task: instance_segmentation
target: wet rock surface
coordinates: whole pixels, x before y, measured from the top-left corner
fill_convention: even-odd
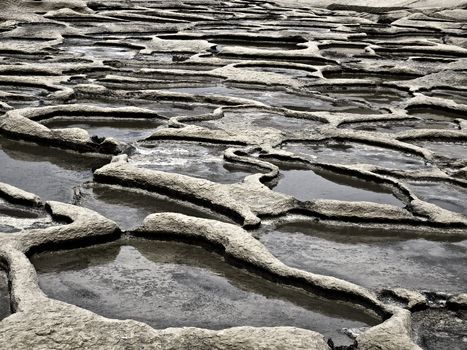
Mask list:
[[[458,0],[381,2],[377,7],[367,1],[288,0],[223,2],[192,0],[168,3],[147,0],[129,1],[44,0],[40,1],[4,1],[0,6],[0,266],[0,348],[71,349],[75,348],[234,349],[327,349],[339,345],[368,349],[463,349],[466,340],[465,319],[467,212],[467,122],[465,4]],[[132,235],[186,242],[145,241],[127,238]],[[218,255],[198,247],[208,244]],[[432,301],[442,295],[443,304]]]
[[[452,293],[459,293],[463,291],[467,282],[467,276],[463,270],[466,260],[467,241],[453,242],[441,242],[405,237],[409,235],[410,231],[402,233],[395,230],[387,232],[383,229],[366,229],[355,227],[328,226],[309,222],[285,224],[260,235],[260,241],[268,247],[274,255],[289,265],[317,273],[343,278],[372,289],[395,288],[403,288],[413,290],[435,290]]]
[[[467,316],[465,310],[461,310],[456,312],[443,308],[435,308],[414,313],[413,320],[413,329],[417,343],[424,349],[463,349],[467,341]]]
[[[260,169],[243,166],[239,164],[224,161],[224,152],[229,146],[220,145],[204,144],[196,142],[177,142],[162,141],[158,142],[145,143],[142,147],[138,147],[130,159],[130,163],[142,168],[152,169],[156,170],[177,173],[202,178],[220,183],[231,183],[240,182],[247,176],[253,174]]]
[[[364,201],[389,204],[403,206],[401,202],[388,191],[386,191],[373,182],[363,181],[350,177],[343,176],[328,172],[314,172],[311,170],[290,170],[286,171],[282,171],[277,185],[273,190],[287,194],[304,201],[318,199],[330,199],[356,201]]]
[[[206,208],[193,205],[187,202],[174,200],[167,196],[150,194],[145,191],[136,192],[117,186],[112,186],[95,184],[91,187],[81,189],[80,194],[79,205],[93,210],[107,217],[111,217],[118,224],[121,229],[126,230],[134,229],[141,225],[146,216],[153,213],[164,212],[175,212],[197,217],[216,219],[222,221],[230,221],[229,219],[213,212]]]
[[[10,315],[10,301],[8,285],[8,280],[7,276],[5,272],[1,271],[0,274],[0,320]]]
[[[70,202],[73,197],[73,188],[81,184],[92,176],[92,169],[100,166],[108,161],[99,158],[79,155],[67,152],[62,152],[52,149],[24,143],[13,143],[8,140],[2,140],[1,145],[0,156],[2,163],[2,170],[0,176],[0,181],[5,182],[37,194],[45,200],[59,200],[65,202]]]
[[[50,297],[72,303],[111,318],[140,320],[158,329],[173,327],[192,326],[210,329],[221,329],[239,325],[254,326],[292,326],[314,329],[342,344],[351,344],[352,340],[343,334],[342,328],[356,328],[373,324],[374,320],[346,304],[331,302],[276,285],[237,269],[222,261],[214,253],[210,253],[201,248],[179,243],[132,241],[98,247],[36,256],[31,260],[39,274],[39,284]]]
[[[56,220],[49,215],[43,208],[32,208],[29,206],[13,204],[0,198],[0,233],[15,233],[26,232],[30,230],[39,229],[60,225],[60,220]]]

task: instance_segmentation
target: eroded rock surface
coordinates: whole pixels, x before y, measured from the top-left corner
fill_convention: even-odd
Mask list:
[[[465,343],[465,300],[467,157],[467,75],[466,12],[463,0],[373,2],[369,1],[321,0],[228,1],[195,0],[167,3],[158,1],[44,0],[40,1],[2,1],[0,11],[0,268],[0,348],[73,349],[77,348],[124,349],[329,349],[340,345],[361,349],[461,349]],[[300,229],[282,229],[298,222]],[[50,252],[65,247],[68,252]]]

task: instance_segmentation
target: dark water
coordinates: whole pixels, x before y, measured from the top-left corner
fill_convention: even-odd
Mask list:
[[[71,153],[58,149],[44,147],[36,145],[10,141],[0,138],[0,162],[1,166],[0,177],[1,181],[39,195],[42,200],[55,200],[65,202],[70,202],[73,196],[73,192],[72,188],[88,180],[92,179],[92,169],[97,168],[109,161],[102,159],[83,156],[75,153]]]
[[[419,290],[432,290],[450,292],[463,292],[467,283],[467,240],[459,242],[438,242],[422,239],[410,238],[410,232],[392,230],[392,238],[382,237],[379,229],[361,229],[354,227],[343,228],[309,223],[309,222],[284,225],[261,236],[260,241],[268,247],[272,253],[286,264],[312,272],[341,278],[374,289],[397,287]]]
[[[39,274],[40,287],[51,297],[78,305],[108,317],[123,319],[130,318],[145,322],[156,328],[191,326],[213,329],[244,325],[255,326],[294,326],[311,329],[332,337],[339,343],[349,343],[348,339],[339,331],[344,327],[358,327],[374,324],[376,320],[346,303],[324,299],[295,289],[282,286],[257,277],[224,262],[222,258],[199,247],[179,243],[131,240],[131,242],[118,242],[101,246],[70,251],[41,254],[31,259]]]
[[[88,131],[90,136],[108,137],[112,137],[118,140],[129,143],[145,138],[151,135],[158,126],[163,124],[159,121],[149,120],[122,120],[115,119],[111,120],[93,120],[78,122],[71,120],[51,120],[42,123],[51,129],[64,128],[80,128]]]
[[[421,199],[445,209],[463,214],[467,216],[467,189],[455,185],[444,183],[421,181],[408,181],[408,187],[413,190],[416,195]]]
[[[347,201],[364,201],[388,204],[400,206],[405,205],[387,190],[375,183],[364,181],[350,176],[346,176],[324,171],[316,172],[309,170],[281,170],[281,175],[278,184],[273,190],[293,196],[298,199],[303,201],[319,199],[331,199]]]
[[[84,196],[79,204],[85,207],[94,210],[106,217],[115,221],[121,229],[128,230],[141,225],[146,217],[150,214],[164,212],[174,212],[197,217],[228,221],[225,217],[213,213],[206,209],[192,205],[188,203],[174,200],[162,195],[150,194],[140,191],[127,190],[123,188],[94,184],[90,189],[83,189]]]

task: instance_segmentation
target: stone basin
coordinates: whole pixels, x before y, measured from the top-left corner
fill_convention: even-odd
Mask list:
[[[318,199],[330,199],[348,201],[362,201],[388,204],[400,206],[405,205],[393,195],[390,190],[383,187],[373,182],[364,181],[354,177],[342,175],[326,171],[300,170],[281,170],[281,174],[279,178],[278,183],[273,190],[290,195],[302,201],[310,201]]]
[[[350,123],[343,124],[341,128],[366,131],[387,132],[399,132],[417,129],[432,129],[455,130],[459,130],[459,124],[445,120],[438,120],[426,118],[426,119],[395,120],[387,121],[374,121]]]
[[[320,98],[318,94],[314,93],[310,93],[303,96],[282,91],[250,89],[226,86],[221,84],[196,87],[186,87],[168,88],[167,91],[186,93],[197,95],[221,95],[249,99],[264,103],[274,107],[281,107],[301,111],[346,111],[352,114],[353,108],[359,107],[361,109],[366,109],[349,101],[342,104],[337,104],[325,99]],[[371,110],[369,107],[365,110]],[[353,113],[361,113],[359,111]]]
[[[461,213],[467,216],[467,189],[456,185],[445,183],[422,181],[407,181],[408,187],[421,199],[433,204],[435,204],[443,208],[454,212]]]
[[[8,278],[6,273],[2,270],[0,270],[0,320],[1,320],[10,315],[11,311],[10,310],[10,300],[8,284]]]
[[[93,59],[114,59],[118,58],[125,59],[132,59],[137,54],[139,50],[129,48],[115,45],[105,44],[95,44],[96,40],[89,39],[67,38],[64,43],[64,44],[58,47],[62,52],[62,54],[71,54],[75,56]]]
[[[337,344],[348,344],[353,342],[342,333],[342,328],[374,325],[378,321],[347,303],[325,299],[294,288],[278,285],[227,264],[221,257],[202,248],[181,243],[139,240],[131,240],[76,250],[40,254],[31,258],[38,272],[39,283],[44,292],[51,297],[77,305],[108,317],[122,319],[130,318],[145,322],[155,328],[191,326],[212,329],[221,329],[236,326],[294,326],[311,329],[333,338]]]
[[[133,119],[127,119],[107,118],[107,120],[93,120],[89,118],[88,122],[83,119],[79,121],[74,121],[73,118],[55,118],[41,123],[52,129],[73,128],[80,128],[88,131],[90,136],[111,137],[124,142],[130,143],[150,136],[158,126],[162,125],[161,120]]]
[[[37,194],[43,200],[55,200],[65,202],[70,202],[73,197],[73,192],[72,188],[92,178],[92,169],[98,168],[109,161],[101,158],[88,157],[73,153],[37,145],[0,139],[0,162],[2,169],[0,173],[0,181],[4,182],[30,192]]]
[[[261,171],[253,167],[249,167],[232,163],[225,162],[223,156],[226,149],[231,146],[184,141],[161,141],[155,142],[151,141],[150,146],[146,147],[138,146],[134,155],[130,156],[130,163],[139,167],[162,171],[171,172],[202,178],[221,183],[234,183],[242,181],[247,176]]]
[[[82,194],[83,194],[80,205],[93,210],[116,222],[122,230],[126,230],[133,229],[142,224],[144,219],[150,214],[162,212],[174,212],[197,217],[213,219],[221,221],[231,221],[220,214],[214,213],[205,208],[197,206],[187,202],[178,201],[166,196],[150,193],[140,190],[130,190],[116,186],[103,185],[95,183],[91,188],[82,188]]]
[[[0,199],[0,233],[12,233],[32,229],[40,229],[57,225],[60,223],[55,221],[41,208],[33,208],[9,203]]]
[[[190,124],[194,124],[212,129],[221,129],[234,131],[239,128],[243,128],[247,127],[253,129],[273,128],[289,134],[293,134],[297,132],[314,132],[324,123],[309,119],[287,117],[281,114],[258,109],[240,109],[238,110],[225,110],[223,118],[219,119],[203,121],[190,122]]]
[[[432,151],[438,155],[448,158],[455,159],[467,159],[467,143],[463,142],[446,142],[426,141],[421,142],[413,142],[417,145],[428,149]]]
[[[352,142],[340,142],[328,141],[330,142],[312,143],[290,142],[283,145],[282,148],[288,151],[305,157],[309,159],[321,162],[347,164],[370,164],[391,169],[415,170],[427,168],[425,161],[420,157],[400,151],[381,147]]]
[[[447,292],[463,292],[467,283],[467,272],[465,268],[467,261],[467,240],[456,242],[442,242],[419,239],[409,231],[399,230],[367,229],[354,226],[330,226],[306,221],[287,224],[271,229],[260,236],[260,240],[275,256],[288,265],[316,273],[342,278],[371,289],[394,288],[398,287],[416,290],[432,290]]]

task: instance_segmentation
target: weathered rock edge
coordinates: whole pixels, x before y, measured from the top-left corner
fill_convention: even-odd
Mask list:
[[[90,210],[57,202],[47,202],[46,207],[53,217],[71,222],[66,225],[28,231],[21,235],[1,235],[0,263],[8,271],[11,289],[11,307],[15,313],[0,322],[0,346],[4,348],[75,349],[85,347],[96,347],[104,349],[203,349],[207,348],[218,349],[329,349],[325,338],[316,332],[292,327],[259,328],[239,327],[217,331],[194,328],[173,328],[157,331],[142,323],[130,320],[124,321],[111,320],[75,306],[48,298],[39,288],[35,269],[25,255],[40,251],[84,243],[88,244],[118,238],[121,232],[115,223]],[[364,338],[362,344],[376,344],[381,333],[397,334],[398,345],[400,349],[418,349],[410,340],[406,326],[410,323],[410,314],[401,309],[383,304],[368,290],[348,282],[331,277],[315,275],[287,267],[275,258],[258,242],[244,230],[234,225],[221,223],[214,220],[200,219],[171,213],[149,215],[140,229],[142,233],[145,228],[171,234],[176,239],[195,230],[196,234],[210,242],[224,247],[225,251],[239,260],[260,267],[278,277],[294,278],[330,291],[343,293],[361,300],[376,312],[391,317],[380,325],[369,330],[377,333],[377,337]],[[10,186],[9,191],[24,196],[23,191]],[[382,325],[386,326],[381,330],[372,330]]]
[[[298,286],[306,290],[318,291],[328,297],[338,296],[342,300],[349,300],[377,313],[386,319],[382,324],[372,327],[357,338],[359,349],[420,349],[410,339],[410,311],[381,303],[373,293],[360,286],[333,277],[318,275],[289,267],[278,260],[258,241],[253,238],[248,232],[234,225],[220,222],[213,220],[195,218],[175,213],[150,214],[144,221],[143,225],[131,233],[132,235],[163,239],[170,238],[178,240],[186,239],[210,243],[224,251],[225,255],[238,261],[248,267],[252,267],[274,279],[286,284]]]
[[[120,321],[108,319],[73,305],[48,298],[40,289],[35,269],[25,255],[40,250],[52,249],[86,241],[86,243],[118,238],[120,231],[115,223],[90,210],[57,202],[47,202],[46,206],[53,217],[70,221],[70,224],[39,230],[31,230],[22,235],[1,235],[0,240],[0,264],[9,274],[11,301],[11,308],[15,313],[0,322],[0,348],[7,349],[33,348],[38,349],[77,349],[88,348],[111,349],[242,349],[281,349],[285,348],[317,350],[329,350],[326,340],[321,334],[312,331],[290,327],[259,328],[249,327],[238,327],[217,331],[194,328],[170,328],[163,330],[155,330],[145,324],[131,320]],[[1,186],[12,192],[29,198],[33,195],[12,187]]]
[[[12,304],[16,313],[0,322],[0,347],[4,349],[80,349],[84,348],[107,349],[171,349],[175,350],[210,349],[282,349],[287,348],[317,350],[329,350],[325,338],[317,332],[290,327],[265,328],[239,327],[216,331],[194,328],[170,328],[163,330],[155,330],[145,324],[130,320],[111,320],[75,306],[46,297],[39,287],[36,273],[32,265],[24,254],[10,245],[5,245],[0,250],[0,261],[7,267],[11,284]]]
[[[318,200],[307,202],[301,202],[290,196],[275,192],[260,182],[263,177],[274,177],[277,173],[277,168],[270,163],[270,174],[256,174],[246,177],[243,182],[234,184],[219,184],[207,180],[174,173],[139,168],[127,163],[125,158],[115,157],[112,162],[94,171],[94,181],[109,184],[115,184],[130,188],[136,188],[168,195],[204,206],[214,211],[227,215],[241,224],[246,228],[257,227],[260,223],[262,217],[277,217],[292,213],[316,217],[325,220],[341,219],[350,222],[403,225],[409,228],[420,226],[420,236],[465,237],[467,233],[464,228],[465,223],[460,216],[418,199],[414,197],[411,202],[411,206],[432,220],[424,220],[412,215],[409,211],[390,205],[365,202],[349,202],[334,200]],[[259,161],[254,162],[253,158],[249,158],[257,166],[264,166],[268,163]],[[247,158],[240,156],[236,158]],[[436,235],[435,230],[439,231]]]
[[[31,206],[41,206],[42,204],[41,199],[36,195],[20,189],[5,183],[0,182],[0,196],[10,202],[16,204],[21,204]]]
[[[163,119],[158,114],[150,110],[134,107],[124,107],[112,108],[76,104],[72,105],[60,105],[36,108],[27,108],[9,111],[0,117],[0,134],[9,138],[35,142],[36,143],[84,153],[98,153],[110,155],[115,155],[124,152],[128,147],[126,144],[109,137],[102,140],[90,137],[87,131],[79,128],[51,129],[39,123],[38,121],[52,118],[56,116],[90,116],[94,115],[105,116],[109,118],[140,118]]]

